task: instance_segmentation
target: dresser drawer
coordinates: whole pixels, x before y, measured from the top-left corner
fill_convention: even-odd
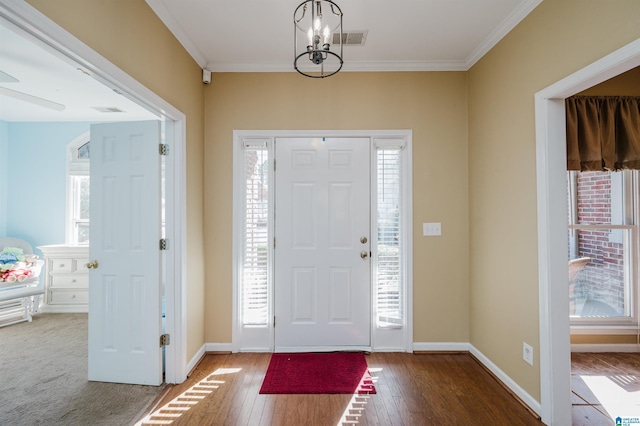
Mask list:
[[[51,275],[50,288],[88,288],[88,283],[89,279],[87,275],[74,274],[69,275]]]
[[[88,304],[88,290],[77,289],[79,290],[51,290],[49,296],[49,304],[64,304],[68,305],[73,304]]]
[[[73,272],[73,260],[70,258],[56,258],[51,260],[51,273],[58,273]]]
[[[89,269],[85,266],[89,261],[88,259],[84,259],[80,258],[82,259],[75,259],[74,262],[74,272],[84,273],[88,273]]]

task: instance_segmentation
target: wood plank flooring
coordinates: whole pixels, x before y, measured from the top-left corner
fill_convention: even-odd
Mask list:
[[[378,393],[370,395],[260,395],[259,391],[270,359],[270,353],[245,353],[240,354],[207,354],[185,383],[171,387],[156,404],[153,412],[141,421],[139,425],[167,424],[178,425],[437,425],[538,425],[543,424],[516,399],[468,353],[439,354],[375,353],[367,355],[367,362]]]
[[[640,353],[572,353],[571,379],[572,383],[572,415],[573,426],[609,426],[615,424],[614,420],[618,415],[625,416],[625,412],[640,418]]]

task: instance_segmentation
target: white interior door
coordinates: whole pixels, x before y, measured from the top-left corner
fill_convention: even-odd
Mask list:
[[[370,143],[368,138],[277,138],[276,142],[275,247],[274,299],[276,320],[275,329],[275,346],[277,351],[370,346],[371,291],[370,278]]]
[[[158,385],[162,383],[162,357],[159,339],[161,333],[160,234],[160,160],[158,149],[160,134],[160,121],[100,124],[91,126],[91,167],[90,258],[98,262],[97,268],[90,270],[89,299],[89,329],[88,366],[89,380],[135,384]]]

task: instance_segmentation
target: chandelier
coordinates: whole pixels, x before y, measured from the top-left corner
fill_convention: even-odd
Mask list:
[[[294,13],[294,67],[300,74],[313,78],[324,78],[336,74],[343,66],[342,22],[342,11],[332,0],[306,0],[297,7]]]

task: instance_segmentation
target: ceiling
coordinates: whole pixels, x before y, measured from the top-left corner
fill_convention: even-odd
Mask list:
[[[0,120],[8,122],[95,121],[130,121],[155,119],[157,117],[122,95],[115,92],[95,79],[68,59],[5,21],[0,18],[0,87]]]
[[[343,71],[402,71],[467,70],[542,1],[540,0],[334,0],[343,11],[343,32],[368,30],[365,46],[345,46]],[[216,72],[268,71],[281,72],[293,71],[293,12],[302,0],[145,0],[201,67]]]
[[[336,0],[343,13],[343,32],[368,31],[364,46],[344,46],[344,71],[430,71],[435,70],[466,71],[543,0]],[[145,0],[201,67],[216,72],[293,72],[293,13],[301,0]],[[111,121],[152,119],[153,115],[127,98],[113,91],[48,46],[0,19],[0,120],[11,122],[30,121]]]

